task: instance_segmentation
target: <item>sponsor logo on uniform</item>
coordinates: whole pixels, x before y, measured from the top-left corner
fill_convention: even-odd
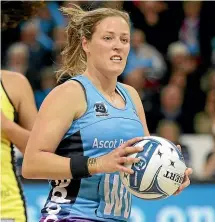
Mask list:
[[[108,116],[109,115],[107,107],[105,104],[106,103],[101,102],[97,102],[96,104],[95,102],[94,109],[96,113],[96,116],[100,117],[101,116]]]
[[[116,148],[125,142],[123,139],[118,139],[120,140],[115,139],[111,140],[99,140],[98,138],[94,138],[94,140],[92,146],[94,148],[108,148],[113,149],[111,148]]]

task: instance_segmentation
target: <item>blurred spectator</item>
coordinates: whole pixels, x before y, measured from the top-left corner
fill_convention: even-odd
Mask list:
[[[209,69],[208,73],[203,76],[201,80],[201,88],[203,92],[207,93],[209,90],[214,89],[215,89],[215,69]]]
[[[64,28],[66,24],[66,21],[59,9],[59,4],[56,2],[51,1],[53,2],[49,2],[39,9],[38,16],[37,15],[36,21],[38,22],[38,26],[40,31],[38,36],[38,40],[43,46],[46,50],[50,51],[54,47],[53,43],[54,44],[52,37],[52,33],[55,28],[56,27],[60,27]]]
[[[26,75],[29,65],[28,63],[29,61],[29,53],[28,48],[25,44],[21,43],[14,43],[8,48],[7,53],[6,60],[6,64],[5,69],[7,69],[7,70],[21,73],[24,75]]]
[[[211,132],[212,127],[214,122],[215,122],[215,89],[212,89],[208,92],[206,100],[205,107],[204,111],[197,113],[194,119],[194,124],[195,132],[198,133],[203,133],[210,134]]]
[[[132,86],[138,91],[142,100],[149,101],[153,95],[158,90],[160,83],[159,81],[164,74],[166,70],[166,65],[162,55],[156,50],[156,48],[150,45],[145,41],[145,37],[144,32],[135,28],[131,37],[131,49],[128,58],[125,70],[120,78],[121,78],[123,82]]]
[[[179,71],[177,71],[173,73],[172,74],[170,77],[169,84],[171,84],[175,85],[184,90],[186,89],[187,83],[187,79],[185,75]]]
[[[141,98],[143,97],[142,94],[143,94],[143,90],[145,82],[144,68],[133,67],[129,72],[126,76],[123,76],[123,83],[127,84],[135,88],[139,94]]]
[[[166,65],[162,55],[158,51],[156,48],[146,42],[145,37],[145,35],[143,31],[136,29],[134,29],[132,35],[131,46],[132,46],[131,50],[133,50],[138,60],[142,61],[142,62],[145,67],[145,74],[147,79],[151,79],[158,80],[163,76],[166,70]]]
[[[200,14],[199,34],[200,49],[201,59],[201,63],[205,66],[205,70],[206,69],[212,65],[213,54],[215,49],[214,38],[215,40],[215,12],[214,14],[215,8],[215,2],[213,1],[202,1],[201,13]]]
[[[203,67],[199,66],[197,58],[191,55],[187,47],[184,43],[180,42],[174,42],[169,45],[167,54],[169,59],[168,70],[168,71],[163,81],[164,84],[172,82],[175,75],[181,75],[181,77],[175,79],[179,80],[182,88],[184,84],[184,95],[185,93],[183,108],[186,113],[190,113],[191,117],[195,115],[198,112],[203,109],[205,96],[204,95],[200,89],[200,79],[204,73]],[[198,103],[194,103],[192,107],[192,111],[190,108],[190,101],[194,101],[196,97],[197,99],[198,97]],[[189,132],[192,133],[192,131]]]
[[[55,73],[52,67],[45,67],[41,72],[40,84],[41,84],[40,90],[36,90],[35,93],[35,99],[38,110],[39,109],[42,103],[45,98],[49,93],[56,85],[56,80]]]
[[[180,140],[180,136],[181,134],[179,125],[176,122],[168,120],[161,120],[158,125],[157,130],[157,135],[166,139],[172,142],[176,145],[180,145],[181,147],[182,154],[183,154],[186,165],[186,166],[190,166],[190,157],[187,146],[183,144],[182,143]]]
[[[53,39],[54,45],[53,49],[55,50],[56,49],[62,50],[65,47],[66,43],[66,31],[64,27],[63,27],[57,26],[59,27],[55,27],[53,30]]]
[[[124,1],[124,9],[130,13],[132,23],[134,28],[141,29],[145,34],[147,42],[152,45],[160,52],[163,54],[165,54],[168,46],[170,43],[178,40],[178,34],[179,30],[183,17],[182,2],[178,1],[146,1]]]
[[[32,68],[41,69],[44,64],[48,64],[50,63],[49,58],[46,57],[49,55],[48,52],[38,40],[38,38],[40,31],[37,22],[34,20],[29,20],[22,25],[21,30],[21,41],[28,46],[30,55],[30,65]]]
[[[192,120],[188,114],[189,113],[184,113],[182,109],[182,105],[184,100],[184,97],[183,90],[178,87],[179,86],[173,85],[166,85],[162,90],[160,96],[160,104],[155,104],[152,110],[148,115],[147,117],[149,130],[152,134],[153,133],[155,132],[157,127],[160,120],[164,119],[174,121],[181,127],[183,133],[186,132],[186,133],[190,131],[192,127],[193,123]]]
[[[182,25],[179,32],[179,39],[186,44],[188,48],[190,53],[193,55],[198,55],[200,50],[199,47],[199,28],[200,12],[202,4],[201,1],[185,1],[183,4],[184,15],[185,17],[183,21]]]
[[[49,65],[52,63],[51,58],[51,52],[48,52],[40,43],[37,38],[39,33],[39,28],[37,22],[34,21],[36,20],[29,20],[22,25],[21,30],[21,42],[25,44],[28,48],[29,52],[29,67],[28,74],[26,75],[32,86],[34,90],[38,88],[39,74],[38,74],[41,69],[45,66]]]
[[[190,53],[186,45],[181,42],[173,42],[175,43],[171,43],[168,47],[168,53],[167,51],[168,58],[170,62],[170,71],[172,72],[179,71],[184,74],[187,75],[192,71],[195,69],[195,65],[196,65],[190,56]]]

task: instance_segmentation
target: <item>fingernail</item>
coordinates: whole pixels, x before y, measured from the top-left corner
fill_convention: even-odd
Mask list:
[[[138,147],[138,150],[141,151],[143,150],[143,147]]]
[[[135,159],[135,163],[137,163],[141,160],[139,158],[137,159]]]

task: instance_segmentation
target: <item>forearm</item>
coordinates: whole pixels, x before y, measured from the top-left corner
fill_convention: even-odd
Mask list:
[[[70,167],[70,158],[62,157],[53,153],[41,151],[37,153],[32,153],[27,156],[24,156],[24,160],[22,166],[22,176],[28,179],[46,179],[55,180],[68,179],[72,179],[72,177]]]
[[[27,158],[29,159],[24,158],[23,164],[22,167],[22,173],[25,178],[32,179],[45,179],[56,180],[67,179],[71,179],[73,178],[72,173],[72,171],[70,163],[70,158],[62,157],[53,153],[51,153],[42,151],[37,154],[31,155],[32,156]],[[101,168],[99,166],[99,159],[101,158],[89,158],[87,164],[88,169],[90,175],[100,173]],[[82,167],[84,166],[79,166]]]
[[[29,140],[30,133],[29,131],[23,128],[14,122],[10,121],[4,128],[3,130],[4,132],[7,136],[10,141],[14,144],[15,144],[18,149],[23,153],[24,153],[27,144],[28,138]]]

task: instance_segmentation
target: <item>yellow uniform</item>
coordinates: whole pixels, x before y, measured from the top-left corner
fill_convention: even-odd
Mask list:
[[[0,151],[1,159],[1,211],[0,216],[2,222],[6,221],[15,222],[26,222],[26,217],[25,204],[20,184],[19,179],[16,174],[16,171],[14,157],[14,152],[12,144],[4,133],[5,132],[1,132],[1,153]],[[1,96],[1,109],[7,118],[13,121],[15,121],[16,112],[14,107],[1,82],[0,90]]]

